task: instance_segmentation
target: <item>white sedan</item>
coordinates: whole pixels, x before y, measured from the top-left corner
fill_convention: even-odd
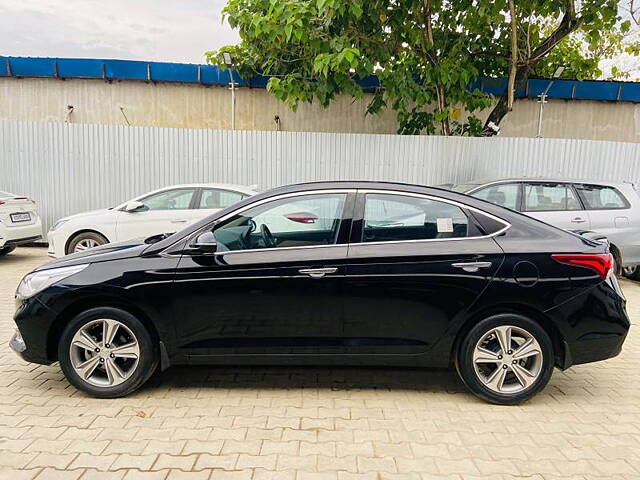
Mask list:
[[[0,238],[0,256],[6,255],[15,249],[17,245],[37,241],[42,238],[42,229],[41,220],[37,212],[35,202],[27,197],[15,195],[11,193],[0,191]]]
[[[77,214],[58,220],[48,233],[48,255],[58,258],[68,254],[81,251],[111,242],[124,241],[134,238],[178,231],[190,224],[256,193],[251,187],[222,184],[187,184],[167,187],[144,194],[115,207]]]

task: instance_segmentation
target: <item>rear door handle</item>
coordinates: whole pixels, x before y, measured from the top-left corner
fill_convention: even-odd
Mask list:
[[[178,220],[171,220],[171,223],[176,224],[182,223],[186,223],[188,221],[185,219],[182,219]]]
[[[321,278],[328,274],[336,273],[337,269],[336,267],[327,267],[325,268],[319,268],[299,269],[299,273],[307,275],[313,278]]]
[[[467,262],[453,263],[452,266],[458,268],[460,268],[467,272],[472,272],[470,273],[476,272],[480,269],[490,268],[492,266],[492,262],[488,262]]]
[[[586,221],[587,220],[581,217],[576,217],[570,220],[572,221],[570,222],[575,223],[585,223]]]

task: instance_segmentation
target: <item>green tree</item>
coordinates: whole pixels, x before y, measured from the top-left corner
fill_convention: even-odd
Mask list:
[[[487,120],[498,124],[513,106],[513,94],[531,75],[546,74],[558,64],[568,65],[565,75],[588,78],[596,75],[600,58],[616,48],[605,49],[602,45],[615,45],[615,39],[628,25],[620,19],[616,0],[582,0],[580,9],[570,0],[229,0],[223,12],[231,26],[238,29],[242,42],[207,54],[209,61],[221,65],[221,51],[233,53],[240,74],[244,76],[259,74],[271,75],[267,89],[294,110],[300,102],[316,101],[327,107],[339,92],[360,99],[364,93],[359,80],[375,73],[381,83],[366,111],[373,114],[387,107],[396,111],[401,133],[476,135],[493,133],[477,117],[477,112],[494,106]],[[498,101],[470,86],[479,76],[510,76],[510,87]],[[467,119],[459,119],[462,110]]]

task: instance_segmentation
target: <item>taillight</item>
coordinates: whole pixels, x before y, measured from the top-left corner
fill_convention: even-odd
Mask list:
[[[298,223],[307,224],[311,224],[315,223],[318,219],[316,215],[312,213],[302,212],[298,212],[294,213],[286,214],[285,217],[290,220]]]
[[[553,254],[552,258],[560,263],[582,267],[595,271],[603,280],[607,279],[613,270],[614,259],[611,253],[604,253],[602,254]]]
[[[28,200],[28,197],[14,197],[13,200]]]
[[[6,204],[6,202],[1,200],[0,201],[0,205],[2,205]]]

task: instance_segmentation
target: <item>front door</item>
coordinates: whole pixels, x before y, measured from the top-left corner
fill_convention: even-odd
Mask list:
[[[145,205],[141,209],[131,212],[122,211],[118,212],[116,232],[116,241],[121,241],[163,233],[171,233],[179,231],[195,220],[193,217],[196,212],[192,205],[195,195],[195,188],[176,188],[152,194],[139,200]]]
[[[211,227],[217,242],[217,252],[211,256],[182,255],[175,278],[174,310],[180,347],[192,362],[205,361],[216,355],[277,355],[330,353],[340,347],[343,321],[343,282],[346,265],[347,243],[355,194],[343,190],[323,193],[308,193],[274,199],[247,206]]]
[[[453,203],[431,197],[372,192],[359,194],[354,223],[359,226],[352,233],[347,273],[345,303],[345,335],[353,339],[350,354],[418,354],[427,352],[445,334],[450,323],[460,319],[488,285],[503,261],[503,253],[495,241],[482,231],[470,212]]]

